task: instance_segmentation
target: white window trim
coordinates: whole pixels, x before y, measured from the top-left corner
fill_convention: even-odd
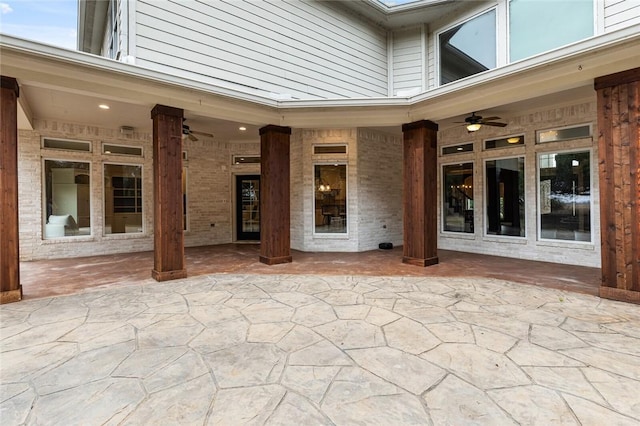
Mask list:
[[[349,190],[349,166],[347,160],[342,161],[336,161],[332,162],[322,161],[312,162],[312,174],[311,172],[312,180],[311,194],[312,200],[312,234],[314,238],[323,239],[338,239],[343,240],[349,236],[350,213]],[[340,166],[345,166],[345,171],[346,177],[345,181],[346,189],[345,201],[346,221],[345,232],[341,233],[322,233],[316,232],[316,219],[315,176],[315,166],[325,166],[323,165]]]
[[[146,195],[144,180],[144,164],[137,162],[116,162],[106,161],[101,163],[102,187],[101,185],[102,199],[102,208],[103,214],[101,219],[102,221],[102,236],[106,239],[138,238],[146,236],[146,223],[145,219],[146,209],[145,207]],[[106,165],[129,166],[139,166],[141,169],[141,202],[142,210],[141,214],[142,230],[141,232],[129,233],[114,233],[106,234],[106,222],[105,218],[106,212],[106,193],[104,183],[104,170]]]
[[[593,122],[588,122],[586,123],[581,123],[573,124],[565,126],[557,127],[552,127],[540,129],[535,129],[535,139],[534,143],[538,146],[544,146],[555,143],[579,140],[593,140]],[[575,128],[589,126],[589,136],[585,136],[579,137],[546,142],[539,142],[539,134],[543,132],[557,130],[562,130]]]
[[[526,133],[522,132],[520,133],[516,133],[512,134],[504,135],[482,139],[482,152],[498,152],[501,150],[513,150],[517,148],[524,148],[527,144],[527,140]],[[489,141],[494,140],[507,139],[511,137],[515,137],[516,136],[524,138],[524,143],[520,144],[519,143],[498,148],[492,148],[486,149],[486,142]]]
[[[536,152],[536,231],[536,243],[545,243],[541,245],[552,245],[556,243],[560,246],[574,246],[593,247],[595,243],[594,226],[594,217],[595,211],[593,191],[594,173],[594,150],[591,148],[573,148],[575,149],[548,150]],[[540,167],[540,157],[541,155],[574,153],[572,152],[589,152],[590,170],[589,178],[590,198],[590,222],[591,226],[590,233],[591,241],[586,241],[564,240],[545,238],[541,238],[540,195],[540,177],[539,173]]]
[[[103,141],[101,145],[102,149],[102,154],[109,156],[113,155],[114,156],[121,156],[133,158],[144,158],[144,147],[136,145],[131,145],[114,143]],[[138,149],[140,150],[140,155],[132,154],[113,153],[109,153],[105,152],[105,145],[127,148]]]
[[[477,234],[477,230],[475,225],[477,213],[478,204],[476,201],[477,192],[476,177],[477,171],[475,158],[470,160],[452,161],[440,164],[440,182],[441,182],[439,194],[440,202],[440,233],[445,236],[454,238],[467,239],[474,239]],[[473,187],[474,203],[473,211],[474,215],[474,231],[470,233],[464,232],[449,231],[444,229],[445,226],[444,213],[445,202],[444,197],[444,168],[445,166],[466,164],[471,163],[473,168],[474,188]],[[470,154],[473,152],[464,152]]]
[[[466,154],[470,155],[475,153],[475,145],[474,141],[470,141],[468,142],[456,143],[444,145],[443,144],[440,148],[440,154],[439,152],[440,157],[448,158],[453,155],[457,156]],[[450,148],[458,146],[469,145],[469,144],[473,145],[473,150],[469,151],[456,152],[448,154],[444,154],[444,150],[447,148]],[[458,162],[454,162],[454,164],[456,163]]]
[[[320,143],[316,143],[312,145],[312,156],[322,156],[321,158],[328,156],[347,156],[349,152],[349,147],[347,143],[330,143],[324,144]],[[345,153],[315,153],[315,147],[345,147]]]
[[[512,155],[501,156],[497,157],[483,158],[482,178],[483,185],[482,192],[483,195],[482,230],[483,241],[517,241],[525,243],[527,242],[527,229],[528,225],[527,220],[527,208],[526,210],[527,196],[526,182],[527,176],[526,160],[527,156],[523,150],[522,154],[513,153]],[[522,158],[523,162],[525,186],[524,190],[525,202],[525,211],[524,236],[498,235],[487,233],[488,221],[488,195],[486,165],[487,161],[495,161],[516,158]]]
[[[499,68],[502,64],[497,60],[502,56],[498,53],[499,45],[498,41],[499,35],[498,27],[499,23],[499,15],[496,4],[489,7],[484,7],[463,15],[461,19],[456,21],[453,23],[441,28],[434,32],[434,37],[435,65],[434,69],[435,87],[441,87],[440,78],[440,63],[441,55],[439,38],[442,33],[463,24],[492,10],[496,10],[496,65],[495,69]]]
[[[67,152],[71,152],[89,154],[93,152],[93,145],[91,141],[85,140],[81,140],[65,138],[54,137],[48,136],[41,136],[41,149],[46,150],[51,150]],[[86,144],[89,146],[89,150],[87,151],[58,148],[44,147],[45,140],[53,140]],[[63,161],[61,160],[55,160],[58,161]]]
[[[93,192],[93,165],[91,160],[71,159],[67,158],[45,157],[41,157],[41,201],[42,205],[41,218],[41,241],[45,242],[56,241],[67,241],[71,239],[75,241],[82,240],[93,240],[94,229]],[[89,235],[81,235],[47,238],[45,236],[45,226],[47,223],[48,217],[46,217],[47,211],[46,188],[46,171],[45,162],[48,161],[58,161],[84,163],[89,164],[89,204],[89,216],[90,218]],[[82,151],[82,153],[89,154],[88,152]],[[78,152],[76,151],[68,151],[71,152]]]

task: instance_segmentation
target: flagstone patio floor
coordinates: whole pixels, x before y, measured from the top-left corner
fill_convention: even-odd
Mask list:
[[[397,276],[210,273],[163,283],[146,279],[59,296],[33,298],[0,307],[0,417],[2,425],[35,424],[86,425],[119,424],[241,425],[375,425],[559,424],[578,425],[640,425],[640,307],[559,289],[525,285],[490,277]]]

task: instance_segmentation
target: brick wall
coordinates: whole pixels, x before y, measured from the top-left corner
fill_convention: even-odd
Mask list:
[[[600,227],[597,158],[596,99],[573,104],[544,109],[535,110],[507,120],[508,126],[504,128],[484,127],[479,131],[469,134],[463,125],[441,130],[438,134],[438,146],[474,142],[474,152],[440,156],[438,224],[442,231],[442,164],[453,164],[472,161],[474,165],[474,222],[475,234],[439,232],[438,248],[536,260],[600,267]],[[591,209],[592,243],[580,243],[564,241],[538,241],[537,230],[538,225],[537,202],[537,154],[559,152],[568,150],[591,150]],[[504,157],[525,156],[525,179],[526,229],[524,238],[511,238],[485,234],[484,175],[484,160]],[[593,124],[592,137],[561,142],[536,144],[536,131],[581,124]],[[526,145],[483,151],[484,140],[505,137],[524,133]]]

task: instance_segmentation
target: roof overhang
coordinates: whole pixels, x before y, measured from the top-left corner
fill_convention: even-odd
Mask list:
[[[393,29],[421,24],[430,24],[453,12],[460,7],[463,7],[469,1],[459,0],[420,0],[413,2],[389,6],[377,0],[353,0],[347,1],[337,2],[338,4],[376,24],[387,29]]]
[[[594,37],[554,51],[463,79],[412,97],[305,100],[276,100],[257,94],[187,79],[79,52],[63,49],[6,36],[0,41],[1,74],[17,78],[20,84],[33,88],[52,89],[74,95],[114,100],[123,104],[141,106],[148,112],[157,103],[184,109],[190,115],[220,120],[241,121],[254,125],[274,124],[299,128],[319,128],[399,126],[404,123],[425,119],[436,121],[451,119],[476,111],[486,111],[584,87],[587,93],[593,94],[593,82],[595,78],[634,68],[640,67],[640,24],[600,36]],[[30,103],[41,102],[39,96],[32,96]],[[30,110],[38,110],[32,105]]]

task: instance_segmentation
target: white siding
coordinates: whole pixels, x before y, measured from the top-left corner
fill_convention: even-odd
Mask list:
[[[640,0],[605,0],[605,32],[615,31],[615,30],[637,24],[640,24]]]
[[[422,51],[422,32],[420,27],[419,27],[394,32],[392,48],[393,52],[393,94],[398,96],[398,91],[405,91],[417,88],[422,90],[422,83],[423,65],[425,62]]]
[[[139,65],[211,83],[239,84],[249,89],[290,95],[294,98],[323,98],[385,96],[387,92],[387,58],[386,33],[370,24],[342,14],[330,2],[292,1],[271,1],[251,2],[239,1],[187,2],[138,0],[136,12],[136,61]]]

